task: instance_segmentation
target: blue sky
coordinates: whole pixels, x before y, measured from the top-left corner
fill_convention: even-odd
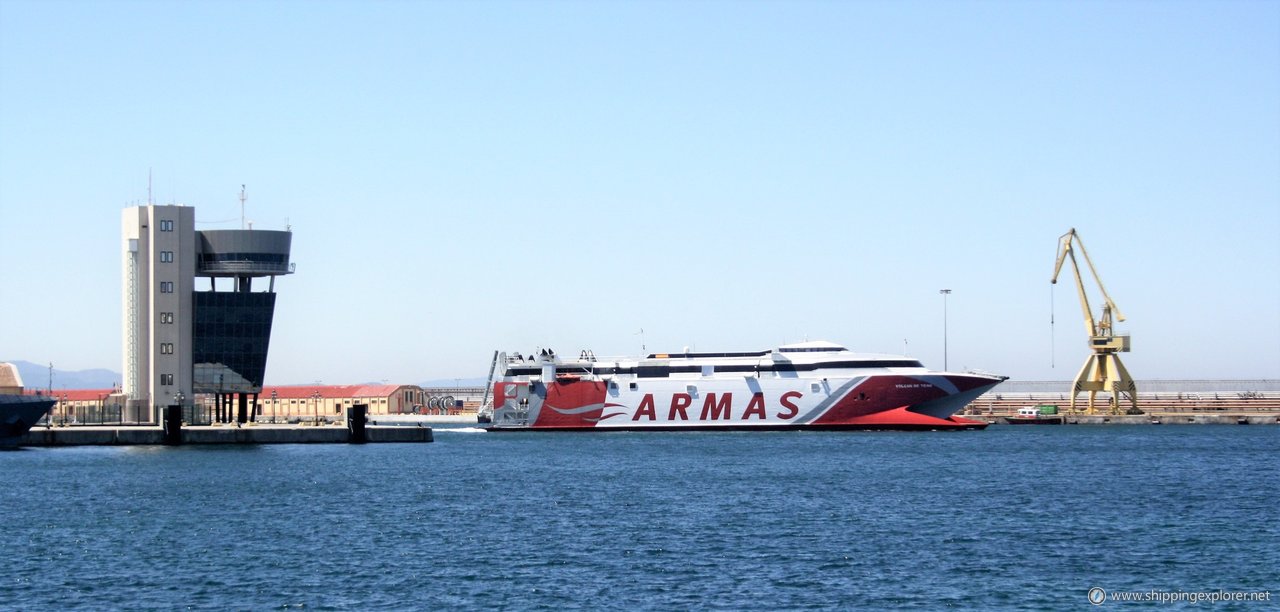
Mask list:
[[[293,228],[297,274],[280,280],[268,383],[394,381],[483,376],[493,349],[634,354],[641,350],[747,350],[807,339],[830,339],[862,351],[910,354],[939,369],[943,363],[943,288],[947,288],[947,360],[952,369],[978,368],[1026,380],[1070,380],[1087,354],[1080,309],[1071,283],[1049,288],[1058,235],[1077,227],[1134,339],[1125,361],[1136,378],[1280,378],[1280,2],[35,2],[0,0],[0,259],[4,264],[0,358],[54,363],[59,369],[120,368],[120,210],[146,201],[149,171],[154,201],[196,206],[198,230],[239,227],[239,185],[248,185],[247,217],[260,229]]]

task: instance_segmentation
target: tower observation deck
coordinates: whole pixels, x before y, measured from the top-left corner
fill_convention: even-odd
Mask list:
[[[209,278],[208,290],[200,290],[198,282],[194,293],[193,332],[193,392],[217,395],[219,420],[230,419],[233,402],[239,405],[237,420],[242,422],[247,418],[248,396],[260,394],[263,384],[275,302],[275,277],[294,273],[294,265],[290,263],[291,231],[249,230],[209,230],[197,232],[195,274],[199,278]],[[266,290],[253,291],[253,279],[268,278]]]
[[[292,273],[294,269],[289,261],[292,233],[287,231],[241,230],[206,230],[198,232],[197,259],[197,275],[204,277],[233,277],[247,280],[256,277],[273,277]]]

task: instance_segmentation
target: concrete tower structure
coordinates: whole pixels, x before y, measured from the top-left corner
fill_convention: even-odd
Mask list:
[[[145,421],[154,420],[156,407],[180,402],[177,397],[192,399],[191,378],[191,315],[194,288],[195,250],[194,209],[182,206],[148,206],[124,209],[122,224],[123,251],[122,268],[123,393],[126,400],[126,420]]]
[[[233,405],[238,405],[237,421],[250,419],[248,398],[262,391],[275,299],[274,277],[294,272],[289,260],[291,233],[287,231],[235,230],[195,231],[194,208],[177,205],[150,205],[125,209],[122,218],[123,395],[127,406],[125,419],[158,422],[158,410],[167,405],[191,406],[196,394],[217,395],[217,421],[231,420]],[[265,291],[253,292],[252,279],[266,277],[271,280]],[[209,278],[208,291],[197,290],[197,279]]]

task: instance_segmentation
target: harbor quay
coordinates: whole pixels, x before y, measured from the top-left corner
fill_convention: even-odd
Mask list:
[[[433,443],[433,429],[422,425],[402,426],[365,426],[362,441],[349,427],[276,424],[262,424],[241,426],[232,425],[184,426],[176,432],[177,438],[162,426],[62,426],[33,428],[19,441],[18,446],[33,447],[165,445],[212,445],[313,444],[317,443],[342,444],[363,442],[372,443]]]
[[[1259,414],[1227,413],[1210,414],[1206,413],[1161,413],[1137,415],[1104,415],[1100,414],[1090,415],[1082,414],[1070,415],[1066,414],[1062,415],[1062,423],[1069,425],[1251,425],[1280,425],[1280,412],[1275,412]],[[1007,423],[1010,416],[978,415],[966,415],[966,418],[984,421],[990,424],[997,425]]]
[[[360,404],[346,409],[344,422],[317,421],[310,425],[241,423],[190,425],[185,417],[191,414],[178,405],[164,407],[160,425],[54,425],[55,421],[47,420],[44,426],[30,429],[17,442],[17,446],[51,446],[210,445],[231,444],[244,445],[277,444],[342,443],[355,444],[387,442],[420,443],[433,441],[433,430],[423,422],[408,420],[371,426],[367,405]]]
[[[1137,405],[1142,414],[1109,414],[1105,404],[1105,393],[1098,397],[1103,405],[1093,414],[1086,414],[1086,396],[1082,394],[1076,398],[1075,410],[1071,411],[1071,395],[1067,383],[1046,381],[1009,381],[976,399],[964,411],[964,417],[994,424],[1002,423],[1024,408],[1036,406],[1053,406],[1065,424],[1095,425],[1114,424],[1232,424],[1247,425],[1280,424],[1280,380],[1263,380],[1164,380],[1138,381]]]

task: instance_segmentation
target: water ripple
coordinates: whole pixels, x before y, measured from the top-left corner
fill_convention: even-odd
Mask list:
[[[867,608],[1050,609],[1081,606],[1091,585],[1114,590],[1280,589],[1280,528],[1276,508],[1278,427],[1077,427],[937,433],[447,435],[428,445],[32,449],[0,455],[0,466],[19,476],[0,492],[0,508],[11,524],[0,536],[10,561],[0,592],[2,609],[532,609],[747,610]]]

